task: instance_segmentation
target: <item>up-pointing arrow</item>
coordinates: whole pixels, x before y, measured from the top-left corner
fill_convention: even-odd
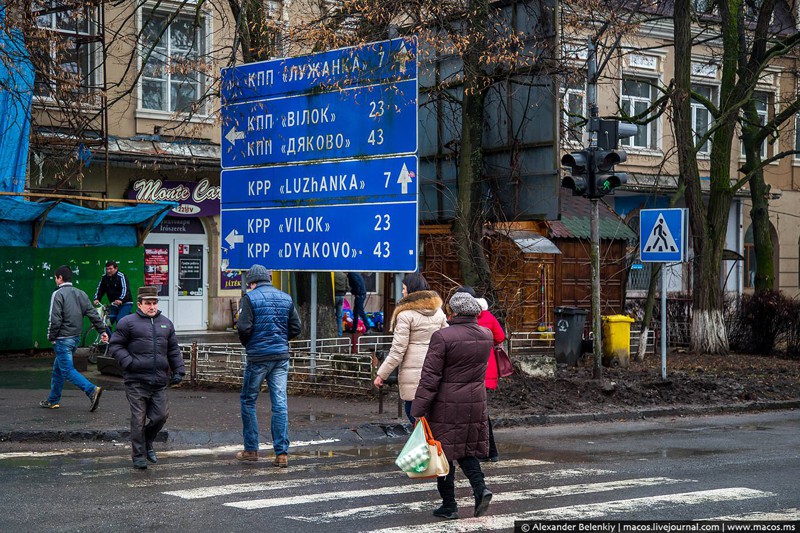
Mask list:
[[[245,133],[241,131],[237,131],[234,125],[225,136],[226,139],[230,144],[234,144],[236,140],[245,139]]]
[[[411,172],[408,171],[406,164],[404,164],[401,170],[398,178],[397,183],[401,184],[402,188],[402,194],[408,194],[408,184],[412,182],[415,175],[413,171]]]
[[[236,243],[243,243],[244,239],[244,236],[237,233],[235,229],[226,236],[225,240],[229,245],[231,249],[234,249]]]

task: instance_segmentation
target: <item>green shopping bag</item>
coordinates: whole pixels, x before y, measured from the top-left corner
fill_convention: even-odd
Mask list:
[[[395,464],[404,472],[422,472],[427,469],[431,458],[430,452],[423,425],[418,419],[414,429],[405,445],[396,459]]]

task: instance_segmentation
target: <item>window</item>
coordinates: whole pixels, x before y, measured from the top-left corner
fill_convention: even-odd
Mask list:
[[[759,123],[763,125],[766,123],[768,115],[769,93],[762,91],[755,91],[753,94],[753,99],[755,103],[759,119]],[[761,146],[761,158],[767,158],[767,144],[765,139]],[[741,143],[741,154],[744,158],[745,152],[744,143]]]
[[[76,94],[85,94],[91,91],[96,81],[97,64],[95,55],[96,45],[93,38],[97,33],[95,9],[91,7],[72,9],[61,6],[57,0],[33,2],[34,13],[43,13],[36,17],[36,26],[42,32],[35,35],[31,48],[34,62],[37,68],[34,90],[35,95],[42,97],[59,98]]]
[[[795,128],[795,152],[794,157],[796,160],[800,160],[800,114],[796,115]]]
[[[691,105],[692,113],[692,121],[694,132],[695,146],[699,142],[701,137],[707,133],[712,123],[712,116],[709,110],[698,100],[692,99]],[[696,85],[692,85],[692,90],[708,100],[712,102],[716,103],[716,88],[712,86]],[[711,148],[710,140],[706,140],[698,151],[698,154],[702,154],[706,155],[710,154]]]
[[[636,116],[644,113],[655,102],[655,93],[654,80],[624,78],[622,85],[621,107],[624,115],[629,116]],[[656,150],[658,146],[658,119],[654,119],[651,123],[638,125],[638,131],[634,136],[620,140],[621,144],[629,147]]]
[[[753,288],[755,283],[756,267],[756,256],[754,244],[753,229],[752,224],[745,233],[743,254],[744,258],[744,288]]]
[[[201,18],[198,26],[194,14],[180,14],[172,18],[172,14],[154,11],[142,13],[142,30],[140,52],[143,68],[140,88],[141,92],[141,108],[151,110],[170,112],[190,112],[201,97],[206,79],[203,73],[206,53],[206,18]]]
[[[585,78],[576,79],[572,78],[564,81],[561,91],[563,120],[562,125],[564,129],[564,137],[567,142],[577,144],[583,144],[587,114],[586,105],[586,82]]]

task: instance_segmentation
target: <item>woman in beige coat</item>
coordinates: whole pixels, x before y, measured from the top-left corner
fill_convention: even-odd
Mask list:
[[[399,366],[398,379],[400,396],[405,402],[405,412],[412,424],[414,420],[410,415],[411,403],[415,396],[430,339],[433,333],[447,326],[446,317],[442,309],[443,301],[435,291],[431,291],[427,282],[421,274],[413,273],[405,276],[403,280],[403,297],[399,302],[393,313],[390,328],[393,333],[392,345],[389,353],[379,368],[374,383],[376,387],[381,387],[390,374]]]

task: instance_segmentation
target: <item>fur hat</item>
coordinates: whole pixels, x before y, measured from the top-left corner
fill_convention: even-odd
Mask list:
[[[482,311],[487,311],[488,309],[488,304],[485,298],[475,298],[478,303]]]
[[[254,264],[248,271],[246,276],[246,280],[248,284],[255,283],[263,281],[270,282],[272,281],[272,276],[270,271],[269,271],[263,266],[259,264]]]
[[[154,286],[142,286],[138,288],[137,296],[137,300],[141,301],[145,299],[158,299],[158,287]]]
[[[476,316],[480,314],[481,310],[479,305],[475,298],[465,292],[455,292],[449,301],[450,308],[455,315]]]

